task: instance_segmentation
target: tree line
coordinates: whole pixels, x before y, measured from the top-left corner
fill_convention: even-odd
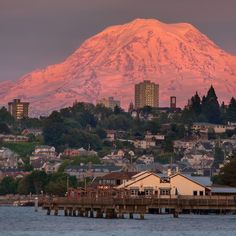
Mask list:
[[[67,175],[67,174],[60,172],[51,174],[47,174],[43,171],[34,171],[20,179],[15,179],[12,177],[8,176],[2,179],[0,183],[0,195],[11,194],[19,194],[23,195],[34,194],[48,194],[60,196],[64,196],[67,190],[67,187],[77,187],[77,182],[76,177]]]
[[[182,116],[182,120],[186,122],[207,122],[216,124],[220,124],[230,122],[236,122],[236,101],[234,97],[231,98],[228,105],[226,106],[224,102],[220,105],[215,91],[213,86],[211,86],[206,95],[205,95],[201,98],[198,93],[198,92],[189,100],[189,104],[187,105],[183,111]]]

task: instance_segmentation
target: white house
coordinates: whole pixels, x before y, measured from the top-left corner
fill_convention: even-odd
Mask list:
[[[14,152],[7,148],[3,147],[1,148],[0,149],[0,169],[1,167],[4,168],[17,168],[19,163],[18,160],[19,160],[19,156]]]
[[[153,147],[157,146],[156,145],[156,141],[151,139],[152,140],[137,140],[134,142],[134,146],[137,148],[146,149]]]
[[[35,150],[32,154],[32,156],[30,156],[30,162],[41,158],[42,159],[46,160],[50,160],[57,159],[57,154],[55,150],[55,147],[44,145],[40,146],[37,146],[36,145]]]
[[[154,140],[163,141],[165,140],[165,135],[160,134],[156,134],[154,135],[149,132],[147,132],[147,134],[145,136],[145,140],[156,139]]]
[[[199,180],[178,173],[174,175],[170,176],[159,175],[148,171],[144,171],[132,177],[132,179],[121,185],[116,188],[120,189],[124,188],[131,191],[131,195],[135,196],[138,195],[143,195],[147,196],[151,195],[160,196],[170,196],[168,197],[181,195],[188,196],[207,195],[211,192],[207,185],[202,184]]]
[[[202,133],[208,133],[209,128],[210,129],[213,129],[216,134],[225,133],[228,127],[227,126],[227,125],[218,124],[204,123],[193,123],[192,128],[192,130],[201,132]]]
[[[130,180],[119,186],[116,188],[120,189],[124,188],[129,190],[131,191],[131,195],[135,196],[138,195],[153,195],[153,194],[157,195],[159,194],[158,190],[160,189],[160,176],[157,175],[151,172],[145,171],[132,176],[131,180]]]
[[[214,161],[214,158],[215,157],[204,154],[191,154],[189,155],[185,155],[181,160],[181,162],[187,162],[192,168],[197,169],[211,168],[212,165]]]
[[[138,156],[137,161],[141,161],[143,163],[147,165],[154,163],[154,157],[150,155],[143,155],[139,157]]]

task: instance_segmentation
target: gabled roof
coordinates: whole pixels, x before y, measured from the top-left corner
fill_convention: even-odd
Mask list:
[[[205,181],[206,184],[207,182],[207,185],[204,185],[204,183],[203,178],[202,180],[198,177],[199,178],[192,176],[188,175],[184,175],[180,173],[177,173],[175,174],[171,176],[170,175],[170,179],[171,179],[179,175],[195,183],[196,184],[197,184],[205,188],[208,188],[209,190],[208,183],[210,182]]]
[[[147,171],[143,171],[145,172],[142,172],[132,177],[132,179],[123,184],[120,185],[116,188],[122,188],[127,187],[135,183],[148,177],[152,175],[160,179],[160,178],[161,177],[156,174],[152,172]]]
[[[33,167],[34,168],[38,169],[43,167],[43,166],[45,162],[46,161],[40,158],[37,159],[33,160],[32,159],[31,164]]]
[[[131,177],[134,178],[138,178],[138,177],[143,175],[147,173],[151,173],[148,171],[142,171],[144,172],[140,172],[133,176]]]
[[[130,179],[136,174],[138,173],[136,172],[112,172],[110,173],[109,173],[102,177],[100,177],[100,179],[107,180],[119,179],[123,179],[125,180]]]
[[[208,187],[212,185],[212,181],[211,181],[210,177],[202,176],[196,176],[186,175],[188,178],[198,183],[200,183],[200,184]]]

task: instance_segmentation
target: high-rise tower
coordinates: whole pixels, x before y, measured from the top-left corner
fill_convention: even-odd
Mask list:
[[[159,85],[152,82],[148,80],[144,80],[144,81],[140,83],[135,85],[135,107],[136,109],[146,107],[144,106],[159,107]]]
[[[28,118],[29,104],[28,102],[21,102],[21,100],[19,99],[14,99],[13,101],[8,103],[8,110],[11,115],[16,119]]]

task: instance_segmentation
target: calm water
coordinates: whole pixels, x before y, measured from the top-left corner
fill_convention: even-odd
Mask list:
[[[78,217],[63,217],[60,211],[61,216],[47,216],[45,211],[40,210],[36,213],[34,212],[34,208],[0,207],[0,236],[55,236],[59,235],[78,236],[107,236],[151,236],[155,235],[166,236],[171,236],[204,235],[211,236],[215,235],[219,236],[230,235],[236,235],[236,215],[228,215],[224,216],[210,215],[206,216],[200,215],[181,215],[177,220],[170,215],[145,215],[146,219],[144,220],[139,220],[137,215],[135,220],[123,219],[115,220],[82,218]]]

